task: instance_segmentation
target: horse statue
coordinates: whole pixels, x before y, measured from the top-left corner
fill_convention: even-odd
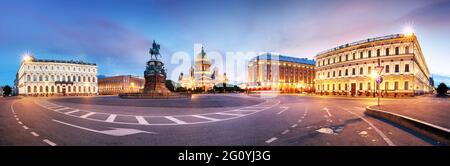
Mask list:
[[[155,42],[155,40],[153,40],[152,48],[150,48],[149,52],[151,56],[151,60],[154,55],[155,59],[158,59],[158,54],[162,59],[162,55],[161,57],[159,50],[160,50],[160,45]]]

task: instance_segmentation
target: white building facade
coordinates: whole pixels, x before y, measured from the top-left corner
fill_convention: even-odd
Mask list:
[[[98,94],[97,73],[97,65],[93,63],[88,63],[80,61],[71,61],[49,60],[41,60],[31,57],[23,61],[22,62],[18,71],[16,81],[16,86],[18,90],[18,95],[29,96],[81,96],[96,95]]]
[[[433,82],[419,43],[415,35],[394,34],[386,36],[368,39],[343,45],[320,53],[315,57],[317,61],[316,84],[316,92],[321,93],[337,95],[368,96],[373,96],[378,95],[377,91],[381,90],[381,95],[386,96],[412,96],[420,94],[431,93],[433,90]],[[384,81],[378,86],[376,86],[375,78],[380,74]],[[383,69],[380,73],[375,72],[379,62]]]

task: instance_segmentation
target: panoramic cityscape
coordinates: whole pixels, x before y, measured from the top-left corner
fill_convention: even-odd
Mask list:
[[[156,1],[122,3],[115,1],[95,1],[91,3],[80,1],[45,1],[41,2],[7,1],[0,8],[5,13],[0,18],[9,25],[0,25],[0,52],[4,58],[0,79],[2,96],[0,100],[0,146],[246,146],[448,146],[450,142],[450,101],[449,94],[450,72],[447,62],[449,49],[447,45],[450,34],[449,23],[441,20],[450,16],[450,1],[388,1],[402,8],[386,7],[379,1],[351,1],[352,7],[335,2],[306,4],[300,1],[288,2],[266,1],[232,1],[236,6],[223,1],[168,2]],[[276,9],[285,11],[271,15],[268,11]],[[334,10],[339,14],[331,15],[324,10]],[[354,21],[340,20],[354,16]],[[323,10],[306,10],[310,7]],[[253,6],[255,11],[246,11]],[[19,9],[29,11],[22,13]]]

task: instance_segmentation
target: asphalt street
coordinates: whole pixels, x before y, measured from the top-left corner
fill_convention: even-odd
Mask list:
[[[353,98],[331,97],[299,95],[282,95],[266,98],[241,94],[232,94],[228,95],[197,95],[194,104],[188,101],[182,102],[192,105],[187,108],[179,107],[180,103],[176,103],[174,107],[170,107],[171,102],[162,102],[142,100],[124,102],[114,97],[44,98],[24,97],[0,98],[0,145],[22,145],[69,146],[84,145],[119,146],[125,145],[142,146],[180,145],[184,146],[217,145],[293,146],[302,145],[313,146],[318,145],[333,146],[337,145],[388,146],[417,145],[438,145],[435,141],[403,128],[382,120],[366,116],[364,112],[366,106],[376,104],[376,99],[370,98]],[[436,100],[431,97],[416,97],[403,99],[382,99],[382,104],[392,105],[410,103],[426,104],[436,107],[442,105],[444,112],[449,100]]]

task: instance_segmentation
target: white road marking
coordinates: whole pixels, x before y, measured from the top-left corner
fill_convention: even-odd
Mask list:
[[[214,122],[234,119],[246,116],[272,108],[273,108],[279,104],[280,104],[280,100],[271,100],[265,99],[267,100],[263,103],[267,105],[262,106],[262,105],[258,108],[262,108],[264,109],[256,110],[245,110],[241,108],[226,111],[222,112],[202,114],[197,114],[208,118],[213,118],[208,116],[209,115],[223,115],[232,116],[234,117],[220,118],[216,118],[219,120],[215,121],[204,121],[190,122],[186,122],[177,118],[178,117],[191,116],[193,115],[183,115],[161,116],[150,116],[148,117],[152,117],[165,118],[174,122],[176,123],[152,123],[147,125],[177,125],[194,124],[198,124]],[[138,123],[124,122],[118,122],[114,121],[117,116],[123,116],[119,114],[115,115],[116,114],[110,114],[108,118],[105,120],[86,118],[86,119],[94,121],[102,122],[106,122],[120,124],[143,125]],[[73,113],[81,111],[85,111],[68,107],[71,109],[73,109],[73,111],[65,112],[56,112],[74,117],[81,118],[79,117],[81,116],[72,114]],[[36,105],[42,106],[42,104],[35,101],[34,101]],[[50,109],[46,108],[49,110],[53,111],[55,111]],[[125,116],[131,116],[129,115],[122,115]],[[270,106],[267,104],[270,103]],[[143,116],[143,117],[147,117],[148,116]],[[86,112],[90,112],[92,111],[88,111]],[[96,113],[98,112],[93,112]],[[133,115],[136,116],[138,115]]]
[[[361,116],[356,114],[356,113],[353,112],[348,110],[348,109],[341,107],[342,108],[348,112],[360,118],[368,124],[377,132],[379,136],[381,136],[386,143],[390,146],[395,146],[395,144],[380,130],[369,121]]]
[[[20,121],[18,121],[19,124],[24,124]]]
[[[287,134],[287,133],[291,130],[287,129],[283,131],[282,134],[283,135]]]
[[[136,116],[136,118],[139,124],[148,125],[149,123],[141,116]]]
[[[45,139],[42,141],[50,145],[51,146],[56,146],[57,144],[47,139]]]
[[[18,121],[19,121],[19,118],[14,118]]]
[[[284,109],[276,114],[278,114],[278,115],[286,111],[289,107],[283,106],[282,106],[279,108]]]
[[[16,114],[15,109],[14,111],[13,105],[18,101],[16,101],[12,103],[10,107],[11,110],[13,114]]]
[[[64,113],[65,114],[69,114],[81,111],[77,109],[75,110]]]
[[[187,123],[183,121],[178,119],[171,116],[165,116],[165,118],[170,120],[178,124],[185,124]]]
[[[80,116],[82,118],[86,118],[96,113],[92,112],[90,112],[84,115]]]
[[[329,117],[333,116],[330,114],[332,113],[330,113],[328,108],[326,107],[322,109],[325,110],[327,112],[328,116]]]
[[[53,111],[57,111],[57,112],[62,110],[71,109],[69,107],[66,107],[62,108],[56,109]]]
[[[264,141],[269,144],[270,143],[278,139],[279,138],[273,137],[269,139],[270,140]]]
[[[224,115],[237,116],[244,116],[242,114],[228,113],[223,112],[219,112],[214,114]]]
[[[220,119],[213,118],[200,115],[191,115],[191,116],[199,118],[208,120],[213,121],[219,121]]]
[[[22,127],[26,130],[30,129],[26,126],[24,125],[23,125]]]
[[[150,132],[136,129],[124,128],[112,128],[112,130],[107,130],[101,131],[88,128],[64,122],[53,119],[52,121],[66,125],[77,128],[93,132],[98,133],[114,136],[123,136],[135,134],[141,133],[156,134],[155,132]]]
[[[298,125],[299,124],[295,124],[290,127],[294,128],[298,126]]]
[[[302,122],[301,118],[300,120],[299,118],[298,122]]]
[[[34,135],[32,136],[38,137],[40,135],[35,132],[30,132],[30,134]]]
[[[55,109],[60,108],[65,106],[52,106],[50,107],[45,107],[48,109]]]
[[[110,114],[110,115],[106,120],[106,122],[114,122],[114,121],[117,116],[116,114]]]

